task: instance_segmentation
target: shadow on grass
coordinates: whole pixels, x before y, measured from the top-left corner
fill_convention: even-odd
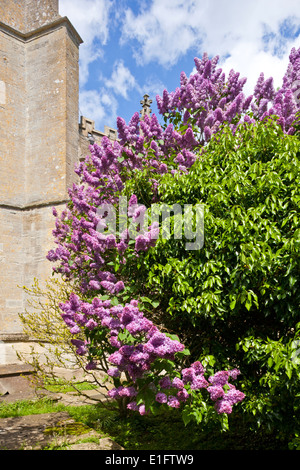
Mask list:
[[[287,450],[288,446],[286,442],[279,440],[276,435],[269,434],[262,430],[256,432],[249,430],[249,427],[238,416],[230,417],[230,430],[226,432],[217,431],[215,427],[203,426],[190,423],[185,428],[178,410],[171,410],[156,416],[142,416],[134,414],[126,418],[121,418],[118,413],[106,410],[100,405],[68,406],[53,402],[47,398],[42,400],[0,404],[0,418],[23,416],[33,414],[67,411],[71,418],[112,438],[127,450]]]

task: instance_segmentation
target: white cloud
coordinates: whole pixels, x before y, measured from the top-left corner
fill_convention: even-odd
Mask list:
[[[138,83],[135,78],[131,73],[129,69],[125,66],[123,60],[119,60],[114,63],[113,71],[110,79],[105,80],[106,87],[111,88],[115,94],[120,95],[124,98],[128,100],[128,92],[134,89],[140,90]]]
[[[141,89],[141,93],[144,95],[146,93],[155,98],[157,94],[162,95],[164,89],[167,88],[166,86],[158,77],[154,76],[148,76],[144,84]]]
[[[136,49],[134,53],[137,60],[141,63],[147,63],[153,60],[162,65],[173,65],[177,61],[179,57],[187,52],[190,47],[201,39],[201,32],[195,19],[195,8],[189,0],[184,3],[180,0],[154,0],[149,10],[143,9],[141,14],[137,16],[134,15],[131,9],[127,9],[125,13],[123,32],[123,42],[132,39],[136,39],[141,45],[141,49]]]
[[[102,57],[103,53],[102,46],[106,45],[109,35],[109,16],[114,4],[114,0],[60,0],[59,5],[59,11],[61,16],[67,16],[78,32],[84,41],[80,48],[80,81],[81,87],[87,83],[89,76],[89,64]]]
[[[114,96],[104,89],[99,90],[82,90],[80,94],[79,101],[80,114],[86,117],[95,121],[95,127],[101,131],[99,123],[103,123],[114,128],[118,105],[117,101]]]
[[[289,56],[290,48],[294,45],[290,42],[290,47],[287,47],[285,53],[281,58],[262,50],[258,51],[253,43],[242,42],[241,44],[237,43],[236,46],[232,48],[230,56],[219,63],[227,77],[231,69],[240,72],[240,77],[246,77],[247,81],[243,90],[246,95],[253,94],[254,88],[260,73],[264,72],[265,79],[273,76],[274,82],[274,87],[276,88],[282,86],[282,79],[287,67],[289,60]],[[248,52],[245,54],[245,49]]]
[[[292,47],[300,48],[300,13],[298,0],[249,0],[245,2],[237,0],[144,0],[131,2],[131,0],[60,0],[60,15],[68,17],[81,36],[84,42],[80,47],[80,107],[81,113],[99,123],[98,126],[105,124],[114,126],[117,113],[122,104],[116,100],[118,96],[129,100],[132,92],[137,91],[142,96],[145,92],[154,98],[157,93],[161,95],[165,86],[159,78],[157,64],[167,68],[177,64],[188,52],[200,57],[205,50],[210,56],[220,55],[219,64],[227,74],[232,68],[248,79],[244,89],[245,93],[251,94],[261,71],[266,78],[273,75],[276,87],[280,85],[288,63],[288,55]],[[100,59],[104,60],[104,53],[106,62],[111,61],[114,65],[112,75],[108,77],[90,77],[91,64]],[[134,76],[122,58],[122,53],[128,54],[129,47],[139,65],[155,65],[149,74],[149,67],[139,67]],[[127,45],[119,50],[114,35],[118,29],[121,35],[121,45]],[[192,71],[194,65],[192,60],[189,69],[184,71],[188,74]],[[95,83],[98,78],[99,90]],[[108,41],[113,38],[114,45]],[[120,61],[116,62],[116,57],[120,57]]]
[[[298,0],[249,0],[245,2],[238,0],[225,1],[221,0],[153,0],[150,5],[143,4],[139,14],[135,15],[128,7],[124,19],[122,39],[123,43],[132,40],[138,41],[139,46],[135,48],[135,57],[142,65],[154,61],[166,67],[172,66],[189,50],[196,50],[199,58],[205,50],[210,56],[219,55],[221,64],[226,72],[233,68],[248,78],[248,88],[253,88],[261,71],[267,76],[274,76],[276,86],[281,85],[281,79],[287,67],[289,53],[291,48],[300,46],[299,35],[297,40],[291,40],[286,33],[295,33],[300,27],[299,4]],[[286,28],[282,27],[284,20]]]

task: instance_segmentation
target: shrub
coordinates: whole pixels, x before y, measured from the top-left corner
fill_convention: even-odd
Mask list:
[[[242,367],[245,375],[242,385],[249,395],[248,410],[253,400],[258,410],[259,404],[252,391],[267,370],[245,358],[246,338],[261,338],[260,351],[268,340],[296,344],[299,296],[297,289],[299,262],[297,257],[299,232],[298,213],[299,194],[297,126],[294,122],[299,106],[295,84],[300,77],[299,60],[300,50],[293,49],[281,89],[275,91],[271,80],[260,76],[252,96],[245,98],[242,91],[245,81],[232,71],[226,81],[221,69],[216,69],[218,58],[194,59],[197,71],[189,79],[182,73],[180,87],[172,94],[165,92],[158,102],[165,124],[161,125],[154,114],[141,121],[137,112],[128,124],[118,117],[119,141],[112,143],[106,138],[91,148],[91,155],[75,169],[81,182],[69,189],[70,201],[60,217],[54,209],[56,220],[55,241],[59,247],[49,252],[48,259],[59,264],[53,269],[67,281],[73,282],[78,294],[60,305],[64,319],[74,337],[78,355],[87,355],[89,369],[104,360],[117,364],[126,376],[126,382],[120,385],[118,377],[114,377],[116,398],[128,407],[145,411],[154,396],[157,402],[165,401],[164,391],[158,388],[158,374],[167,372],[171,381],[184,378],[185,371],[196,367],[203,381],[206,367],[208,382],[195,397],[192,380],[183,387],[191,394],[183,415],[186,422],[200,410],[196,419],[200,421],[206,405],[203,388],[209,391],[219,413],[231,413],[229,397],[244,398],[228,381],[236,367]],[[160,224],[141,226],[145,211],[154,202],[194,206],[202,204],[205,210],[205,243],[202,249],[187,252],[184,239],[156,239]],[[119,223],[128,215],[131,229],[124,225],[113,233],[103,233],[107,225],[116,222],[109,212],[112,205]],[[143,376],[137,377],[130,369],[138,352],[141,358],[136,364]],[[220,390],[211,389],[218,374],[224,378]],[[128,330],[126,315],[131,315],[131,322],[139,328],[133,333]],[[121,196],[129,197],[129,207],[117,206]],[[159,338],[156,352],[148,349],[156,334]],[[288,373],[290,377],[298,371],[295,360]],[[171,406],[179,405],[176,400],[170,399]],[[137,393],[138,403],[130,400]],[[85,339],[78,339],[75,335],[84,335]],[[199,357],[202,373],[198,370]],[[163,354],[157,353],[162,345]],[[129,229],[135,232],[134,240]],[[266,391],[264,387],[260,399]]]
[[[33,367],[36,373],[31,380],[35,382],[36,387],[40,389],[46,388],[47,390],[56,389],[60,390],[67,389],[75,391],[81,395],[86,396],[84,389],[100,387],[108,392],[109,388],[103,371],[89,371],[85,370],[86,360],[76,353],[76,347],[71,343],[72,335],[62,318],[59,304],[66,301],[74,290],[74,286],[57,278],[51,278],[42,286],[36,278],[31,287],[23,287],[27,300],[27,307],[24,313],[19,314],[23,327],[23,331],[35,345],[31,347],[31,352],[19,352],[18,356],[21,361]]]
[[[186,175],[164,175],[159,186],[159,201],[171,206],[176,202],[182,206],[204,204],[204,246],[199,250],[186,251],[185,247],[186,239],[176,240],[172,231],[170,239],[159,239],[154,248],[140,253],[138,258],[130,258],[124,269],[132,276],[135,271],[134,288],[157,301],[161,310],[165,327],[174,329],[189,346],[191,359],[220,368],[237,367],[241,370],[241,386],[247,397],[242,404],[244,411],[252,413],[258,423],[268,425],[270,429],[279,428],[291,434],[299,427],[299,377],[300,315],[299,309],[300,301],[300,205],[300,144],[297,136],[285,135],[275,118],[252,125],[240,125],[234,134],[227,125],[207,145],[201,159],[197,160]]]

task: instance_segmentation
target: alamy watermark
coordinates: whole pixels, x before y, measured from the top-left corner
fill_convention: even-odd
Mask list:
[[[119,197],[119,205],[117,209],[114,205],[108,203],[100,205],[97,209],[97,215],[101,218],[97,226],[97,231],[107,235],[113,235],[117,238],[126,231],[128,238],[136,240],[138,236],[147,236],[154,240],[159,238],[160,235],[162,239],[170,239],[173,235],[174,239],[186,239],[185,246],[186,250],[198,250],[202,248],[204,243],[204,204],[198,204],[194,205],[188,204],[181,205],[176,203],[172,205],[153,203],[149,209],[141,204],[129,204],[126,196]]]
[[[141,204],[128,204],[127,196],[120,196],[118,211],[115,206],[109,203],[100,205],[97,210],[97,214],[100,220],[97,226],[97,231],[107,235],[112,235],[117,239],[120,235],[126,231],[129,238],[135,240],[140,236],[148,236],[153,240],[158,239],[161,234],[161,239],[170,239],[172,235],[176,239],[180,239],[184,238],[186,242],[185,246],[186,250],[198,250],[202,248],[204,244],[204,204],[198,204],[194,205],[188,204],[181,205],[176,203],[172,205],[162,204],[153,204],[148,208]],[[291,88],[296,102],[300,104],[300,80],[295,80],[292,84]]]

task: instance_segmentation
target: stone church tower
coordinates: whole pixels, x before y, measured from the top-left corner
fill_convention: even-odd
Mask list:
[[[75,177],[74,166],[81,154],[81,148],[88,149],[87,136],[93,133],[93,122],[82,118],[80,126],[78,120],[79,72],[79,46],[82,40],[68,19],[59,15],[58,0],[0,0],[0,7],[0,364],[15,362],[11,352],[11,346],[22,339],[22,329],[18,314],[24,311],[25,300],[22,286],[31,287],[34,277],[42,280],[49,276],[52,268],[45,258],[47,252],[53,245],[52,231],[54,226],[52,207],[63,205],[68,198],[67,190]],[[86,128],[86,121],[90,126],[90,133]]]

